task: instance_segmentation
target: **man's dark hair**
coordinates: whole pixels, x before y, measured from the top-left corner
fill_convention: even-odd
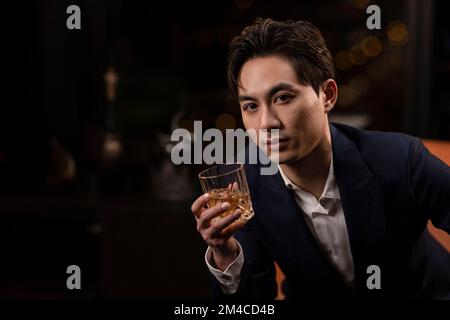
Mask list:
[[[229,88],[234,96],[237,97],[238,88],[240,84],[239,77],[242,66],[249,60],[253,58],[273,55],[277,55],[288,59],[292,64],[296,72],[299,82],[305,85],[311,85],[317,94],[319,94],[320,85],[326,80],[334,77],[333,59],[319,30],[309,22],[303,21],[287,21],[283,22],[270,19],[266,19],[258,18],[253,24],[245,28],[240,35],[236,36],[232,41],[230,45],[227,71]]]

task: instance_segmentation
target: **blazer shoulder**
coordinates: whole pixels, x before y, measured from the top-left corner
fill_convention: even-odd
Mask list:
[[[363,160],[373,173],[381,174],[385,183],[393,182],[394,183],[407,183],[410,166],[416,156],[417,151],[423,149],[421,141],[416,137],[402,133],[373,131],[354,128],[344,125],[334,125],[337,130],[347,138],[343,139],[349,139]]]
[[[409,154],[412,147],[416,146],[421,143],[418,138],[407,134],[396,132],[386,132],[366,130],[352,127],[341,124],[333,124],[337,129],[345,135],[353,142],[364,158],[369,157],[373,157],[376,159],[380,157],[386,157],[387,159],[408,157]]]

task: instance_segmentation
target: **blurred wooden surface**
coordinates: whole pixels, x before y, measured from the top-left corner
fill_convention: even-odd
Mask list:
[[[433,140],[429,140],[423,139],[425,140],[421,140],[431,153],[432,153],[448,165],[450,165],[450,141]]]
[[[450,141],[428,140],[422,140],[424,144],[428,149],[432,153],[437,157],[449,165],[450,165]],[[440,243],[450,252],[450,235],[443,231],[433,226],[431,222],[428,223],[428,228],[437,241]],[[276,272],[276,280],[278,284],[278,294],[276,298],[277,300],[285,298],[281,288],[281,284],[285,276],[276,263],[275,262]]]
[[[427,140],[423,140],[424,145],[427,147],[429,151],[448,165],[450,165],[450,141]],[[440,243],[450,252],[450,235],[443,231],[436,228],[432,225],[431,221],[428,222],[428,228],[437,241]]]

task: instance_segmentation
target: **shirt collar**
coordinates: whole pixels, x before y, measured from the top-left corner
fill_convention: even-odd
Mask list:
[[[333,154],[331,152],[331,158],[330,165],[327,178],[323,192],[320,199],[340,199],[339,189],[338,188],[334,172],[333,158]],[[294,190],[294,191],[299,190],[306,192],[294,184],[283,172],[279,164],[278,163],[278,168],[280,172],[282,178],[287,188]]]

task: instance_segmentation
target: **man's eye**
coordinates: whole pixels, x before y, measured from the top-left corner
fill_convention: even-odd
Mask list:
[[[289,95],[280,95],[275,98],[274,103],[281,102],[279,103],[283,103],[288,101],[293,97]]]
[[[244,111],[248,111],[250,112],[254,111],[257,107],[258,106],[254,103],[249,103],[245,105],[244,104],[243,109]]]

